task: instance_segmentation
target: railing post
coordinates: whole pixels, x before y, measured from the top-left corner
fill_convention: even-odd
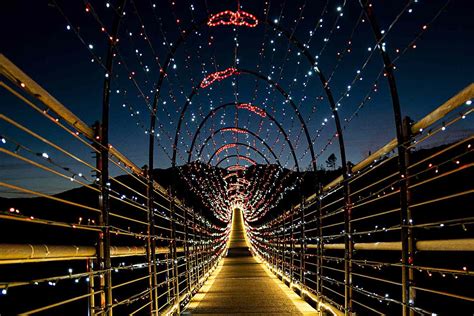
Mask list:
[[[92,143],[96,150],[95,158],[96,162],[96,166],[98,171],[95,176],[96,176],[97,185],[100,187],[101,172],[102,168],[101,150],[100,146],[101,124],[97,120],[92,127],[94,131],[94,136],[97,141],[98,142]],[[105,310],[105,292],[103,292],[105,279],[102,276],[102,272],[100,272],[99,277],[99,290],[102,291],[100,295],[100,302],[98,307],[94,305],[90,307],[92,307],[91,315],[95,315],[95,312],[99,310]],[[98,241],[96,247],[96,263],[100,270],[103,265],[103,256],[104,252],[103,245],[103,232],[101,231],[98,237]],[[89,277],[89,287],[92,288],[92,291],[95,291],[95,283],[93,279],[95,275],[92,275],[92,281]],[[102,225],[103,220],[101,215],[99,215],[98,220],[98,224]],[[102,197],[99,193],[99,207],[101,207],[101,201]]]
[[[344,267],[344,273],[345,277],[344,281],[345,289],[345,305],[345,315],[352,315],[352,267],[353,245],[352,235],[351,214],[351,207],[349,185],[349,180],[350,179],[346,178],[343,183],[344,207],[344,240],[345,244]]]
[[[273,239],[273,268],[277,270],[278,268],[278,253],[279,243],[278,234],[273,234],[272,241]],[[272,225],[271,230],[276,231],[277,231],[278,227],[277,224],[276,219],[274,219]]]
[[[197,280],[199,281],[202,276],[203,276],[202,272],[203,266],[203,252],[202,233],[202,228],[199,220],[199,231],[198,229],[199,234],[198,247],[197,267],[197,276],[198,276]]]
[[[275,268],[275,258],[276,250],[275,252],[276,247],[275,242],[275,236],[268,232],[272,230],[272,226],[273,224],[271,220],[267,228],[267,232],[270,243],[270,250],[271,260],[270,262],[272,266],[272,268]]]
[[[294,212],[295,208],[293,206],[291,212],[291,230],[290,256],[290,283],[293,283],[294,279],[293,276],[294,278]]]
[[[199,283],[199,252],[197,231],[196,220],[196,213],[194,209],[193,212],[193,272],[194,286]]]
[[[171,295],[170,276],[170,265],[169,265],[171,249],[171,243],[169,246],[169,252],[165,255],[166,269],[166,277],[167,295],[167,301],[169,305],[171,301]]]
[[[156,256],[156,240],[154,216],[154,210],[153,197],[154,193],[153,166],[153,138],[150,142],[149,161],[150,166],[147,171],[146,175],[148,180],[147,185],[147,194],[148,202],[147,206],[148,216],[148,225],[147,248],[148,269],[149,277],[149,283],[150,315],[158,315],[158,297]]]
[[[345,290],[344,293],[345,301],[344,303],[345,315],[352,315],[353,305],[352,298],[353,294],[352,283],[352,264],[353,250],[352,227],[352,208],[350,196],[349,177],[349,173],[350,171],[346,161],[344,161],[345,165],[344,164],[342,168],[343,174],[344,179],[342,184],[343,188],[344,214],[344,241],[345,245],[344,262],[344,286]]]
[[[189,296],[190,288],[191,290],[190,279],[190,273],[189,275],[190,269],[189,257],[190,253],[189,251],[188,234],[188,209],[185,209],[184,214],[184,224],[185,222],[184,229],[184,255],[185,265],[186,289]]]
[[[414,301],[416,296],[416,292],[412,287],[414,280],[414,269],[411,267],[414,263],[414,253],[415,255],[414,239],[412,227],[412,219],[410,207],[411,197],[411,193],[409,189],[410,183],[408,167],[410,163],[410,150],[405,150],[405,162],[407,166],[405,181],[405,192],[400,194],[406,195],[406,213],[401,215],[401,227],[402,249],[402,258],[406,258],[406,264],[404,261],[402,269],[406,269],[401,275],[406,277],[405,282],[402,282],[403,291],[407,294],[408,313],[410,316],[414,315],[414,311],[409,307],[414,304]],[[403,126],[404,146],[409,146],[413,137],[412,133],[411,124],[412,120],[408,117],[405,117],[403,121]]]
[[[277,240],[278,249],[277,254],[278,252],[277,259],[277,270],[281,269],[282,261],[281,256],[282,258],[281,252],[282,254],[282,245],[283,241],[282,230],[282,224],[281,226],[282,221],[281,219],[277,222],[278,242]]]
[[[99,284],[101,292],[100,299],[100,309],[106,315],[111,315],[112,311],[111,307],[112,303],[111,270],[110,245],[109,214],[108,177],[108,145],[103,145],[103,138],[104,132],[103,123],[95,126],[96,138],[99,141],[100,145],[96,144],[96,145],[100,153],[96,158],[97,168],[100,172],[99,178],[97,178],[100,190],[99,201],[99,208],[102,210],[98,219],[99,225],[102,229],[99,235],[97,257],[99,269],[103,271],[99,276]]]
[[[103,277],[104,304],[100,304],[104,307],[104,314],[110,316],[113,314],[112,308],[113,304],[112,289],[111,263],[110,252],[110,235],[109,212],[110,208],[109,193],[109,166],[108,162],[109,158],[109,120],[111,81],[112,77],[113,62],[115,51],[115,46],[118,41],[118,35],[120,23],[127,0],[122,0],[116,11],[116,15],[113,22],[107,55],[105,68],[106,70],[103,88],[102,119],[100,131],[100,137],[99,141],[101,145],[100,150],[100,165],[98,169],[101,171],[100,184],[100,188],[101,192],[99,200],[101,215],[99,220],[99,224],[102,228],[100,242],[100,269],[105,271]]]
[[[195,264],[194,263],[194,259],[195,251],[194,246],[195,234],[193,222],[194,215],[194,211],[195,210],[191,209],[192,213],[192,218],[189,219],[190,225],[189,229],[192,231],[191,236],[192,236],[190,240],[189,239],[189,234],[188,237],[188,241],[191,245],[191,247],[188,247],[189,255],[189,259],[188,257],[189,263],[189,268],[190,278],[189,289],[190,293],[194,287],[194,275],[193,273]]]
[[[317,198],[318,218],[318,222],[317,253],[317,285],[316,289],[317,291],[318,297],[321,301],[323,294],[323,282],[322,278],[323,270],[322,266],[323,264],[323,256],[324,246],[323,241],[322,218],[323,213],[322,208],[322,187],[320,183],[319,185]]]
[[[202,275],[205,275],[207,271],[207,259],[208,261],[207,252],[207,229],[205,223],[205,221],[202,221],[202,228],[203,226],[202,233]],[[202,210],[200,210],[200,215],[201,219],[203,219],[202,212]]]
[[[148,172],[147,176],[148,182],[147,192],[148,204],[148,223],[149,227],[148,231],[147,250],[149,269],[150,302],[150,314],[158,315],[158,292],[156,252],[156,239],[154,215],[154,180],[153,176],[154,162],[154,150],[156,117],[157,109],[155,103],[154,106],[153,111],[150,117],[149,144],[149,153]]]
[[[172,218],[172,214],[173,203],[171,197],[171,188],[169,188],[168,192],[170,217],[169,224],[170,231],[168,243],[168,253],[166,256],[166,261],[167,289],[167,300],[169,305],[171,306],[172,301],[172,297],[171,293],[172,291],[171,287],[174,281],[173,280],[173,275],[174,269],[172,268],[173,266],[173,247]],[[171,264],[170,266],[170,262],[171,260]],[[174,289],[174,284],[173,287]]]
[[[209,231],[209,227],[206,227],[206,239],[205,244],[206,252],[205,250],[206,258],[206,268],[205,273],[207,273],[210,269],[210,250],[209,252],[210,246],[210,240]],[[201,215],[202,217],[202,212]]]
[[[173,290],[173,302],[177,307],[177,313],[180,313],[179,288],[179,282],[177,252],[176,228],[175,221],[175,200],[171,186],[169,190],[170,208],[170,227],[171,231],[170,240],[170,251],[172,263],[171,266],[172,272],[171,274],[172,278]]]
[[[286,257],[286,216],[285,212],[283,216],[282,229],[282,270],[282,275],[285,275]]]
[[[303,196],[300,206],[301,204],[300,219],[301,223],[300,228],[300,281],[302,285],[306,285],[306,279],[305,275],[306,269],[306,250],[305,229],[305,200]]]
[[[95,315],[95,296],[94,281],[93,264],[93,260],[89,259],[87,259],[86,264],[86,271],[89,272],[89,277],[88,290],[89,294],[91,294],[88,298],[88,316],[92,316]]]

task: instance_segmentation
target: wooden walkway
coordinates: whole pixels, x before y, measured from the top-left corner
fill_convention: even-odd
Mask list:
[[[319,313],[285,285],[251,255],[245,237],[242,216],[240,210],[234,210],[233,221],[228,253],[213,274],[191,301],[187,309],[181,314],[186,315],[258,315],[319,315]]]

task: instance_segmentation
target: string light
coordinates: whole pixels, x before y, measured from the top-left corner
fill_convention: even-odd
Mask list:
[[[252,28],[256,27],[258,24],[258,19],[253,15],[244,11],[239,10],[235,12],[228,10],[215,14],[210,16],[207,25],[213,27],[223,25],[244,26]]]
[[[221,71],[219,71],[211,74],[205,77],[202,81],[200,85],[201,88],[206,88],[212,84],[216,81],[220,81],[225,79],[233,75],[234,75],[238,74],[237,69],[232,67],[231,67]]]
[[[244,109],[250,111],[259,116],[263,118],[267,117],[267,113],[262,109],[258,107],[248,103],[239,103],[235,105],[237,109]]]

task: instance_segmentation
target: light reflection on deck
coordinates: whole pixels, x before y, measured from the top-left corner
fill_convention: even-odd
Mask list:
[[[191,315],[212,314],[236,314],[303,315],[319,315],[318,312],[285,285],[277,278],[261,263],[251,255],[244,233],[243,221],[241,211],[236,209],[233,214],[233,221],[227,257],[223,259],[215,271],[191,301],[187,309],[183,314]]]

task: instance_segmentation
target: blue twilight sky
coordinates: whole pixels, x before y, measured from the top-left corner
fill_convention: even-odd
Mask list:
[[[339,154],[336,144],[326,145],[334,132],[333,121],[321,83],[305,57],[279,33],[263,22],[254,28],[222,26],[214,27],[202,26],[193,32],[176,51],[162,87],[158,110],[157,148],[155,166],[162,168],[170,167],[174,138],[180,113],[193,88],[208,74],[231,67],[254,70],[277,82],[290,96],[307,125],[319,166],[332,153]],[[336,100],[340,100],[339,114],[343,120],[357,114],[346,126],[344,137],[349,161],[356,162],[395,136],[390,96],[385,78],[376,79],[382,68],[380,54],[372,51],[375,41],[369,25],[362,16],[358,1],[327,0],[259,1],[241,0],[242,10],[274,21],[308,46],[311,54],[317,56],[318,66],[330,80],[330,86]],[[117,1],[17,1],[4,2],[0,15],[0,51],[87,123],[100,120],[104,71],[97,59],[105,60],[107,39]],[[387,32],[384,46],[392,58],[400,57],[396,62],[396,76],[403,114],[419,119],[473,81],[474,31],[474,3],[468,0],[398,1],[379,0],[373,2],[381,28]],[[128,2],[119,37],[118,55],[115,59],[112,87],[110,139],[112,143],[140,166],[147,163],[147,134],[149,127],[149,111],[160,69],[178,37],[193,24],[199,24],[211,14],[226,10],[236,10],[236,1],[187,1],[135,0]],[[177,162],[181,164],[187,161],[192,138],[203,118],[219,105],[231,102],[251,103],[265,109],[285,128],[302,168],[309,166],[311,159],[302,126],[289,102],[267,82],[246,73],[230,77],[197,92],[183,118],[183,125],[178,139]],[[213,115],[201,129],[191,159],[198,159],[199,149],[209,135],[220,128],[237,126],[251,130],[265,140],[285,167],[293,169],[295,164],[286,141],[274,123],[251,112],[230,106]],[[3,114],[55,142],[90,164],[94,161],[89,149],[2,89],[0,93],[0,106]],[[89,168],[2,121],[0,125],[0,135],[8,140],[6,148],[13,151],[21,144],[20,154],[33,160],[42,160],[35,154],[47,152],[56,165],[52,167],[91,179]],[[52,193],[64,188],[64,182],[2,153],[0,168],[0,177],[6,182]],[[216,134],[203,150],[201,158],[205,163],[222,144],[242,142],[255,147],[270,158],[269,150],[250,135],[229,132]],[[442,143],[473,132],[472,121],[465,120],[435,140]],[[228,155],[246,155],[263,164],[259,156],[243,146],[223,151],[213,163]],[[419,35],[425,24],[427,29],[403,55],[398,54]],[[361,109],[357,110],[365,96],[373,89],[375,83],[378,87]],[[227,166],[237,163],[234,157],[221,164]],[[96,14],[86,12],[85,2]],[[1,194],[9,196],[10,190],[2,190]],[[120,169],[114,169],[112,174],[120,174]]]

